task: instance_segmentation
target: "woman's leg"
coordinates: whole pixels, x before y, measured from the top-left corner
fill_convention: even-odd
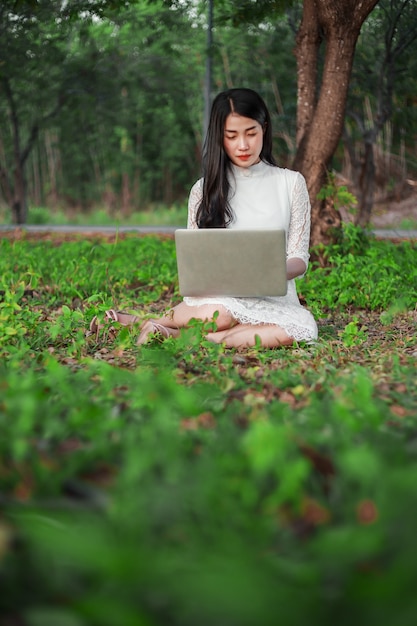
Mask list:
[[[220,304],[209,304],[198,306],[193,306],[187,305],[184,301],[177,305],[165,313],[162,317],[155,320],[162,325],[175,328],[179,328],[187,326],[192,319],[200,320],[204,322],[213,321],[215,314],[218,313],[215,321],[218,330],[222,330],[229,329],[237,323],[231,314]]]
[[[220,330],[207,334],[207,339],[215,343],[223,343],[227,348],[251,347],[256,345],[258,336],[262,346],[268,348],[273,348],[283,346],[288,346],[294,344],[294,339],[287,334],[282,328],[276,325],[262,325],[238,324],[230,329]]]
[[[221,305],[212,305],[190,306],[183,301],[165,313],[161,318],[146,320],[142,326],[137,342],[138,345],[145,343],[151,334],[158,333],[165,337],[172,336],[176,337],[179,333],[179,329],[187,326],[193,318],[204,322],[215,321],[217,327],[217,331],[224,331],[231,328],[236,325],[236,321],[230,313]],[[214,321],[215,313],[219,314]]]
[[[191,306],[181,302],[159,318],[146,320],[143,324],[137,341],[138,345],[145,343],[150,335],[158,333],[164,337],[178,336],[180,329],[187,326],[192,319],[197,319],[205,322],[214,320],[215,312],[217,315],[215,321],[217,330],[206,334],[207,339],[215,343],[224,343],[226,347],[251,347],[256,345],[257,337],[260,339],[262,346],[269,348],[292,345],[294,341],[282,328],[276,325],[261,325],[239,324],[233,316],[220,304],[195,306]],[[121,316],[120,323],[128,325],[138,322],[137,316],[117,313],[117,317]]]

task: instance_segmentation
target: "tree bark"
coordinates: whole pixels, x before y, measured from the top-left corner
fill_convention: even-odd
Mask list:
[[[13,193],[11,188],[6,170],[0,166],[0,189],[9,207],[13,206]]]
[[[300,153],[302,152],[307,135],[313,120],[317,102],[317,88],[318,66],[319,51],[322,40],[318,18],[314,0],[304,0],[303,13],[301,25],[296,38],[296,45],[295,54],[297,61],[297,123],[296,142]]]
[[[20,128],[16,105],[9,80],[7,78],[3,80],[3,84],[6,96],[8,102],[13,136],[13,188],[10,197],[11,203],[12,219],[13,223],[21,225],[25,223],[27,218],[26,183],[25,179],[24,166],[26,159],[38,133],[38,127],[34,126],[25,150],[21,151]]]
[[[375,6],[379,0],[304,0],[302,21],[297,37],[295,53],[297,61],[298,96],[297,115],[297,151],[293,166],[305,176],[312,205],[312,217],[311,244],[328,243],[333,239],[333,230],[341,225],[340,215],[330,203],[318,200],[317,195],[325,183],[329,163],[337,147],[343,128],[346,101],[355,48],[360,29],[365,19]],[[320,81],[318,68],[319,48],[322,41],[326,43],[324,63]]]
[[[12,209],[12,222],[15,224],[22,225],[26,223],[27,217],[26,183],[23,168],[20,166],[15,168],[14,177],[14,189]]]
[[[375,140],[364,141],[364,153],[362,169],[359,181],[360,198],[355,223],[362,227],[366,227],[369,223],[373,204],[375,183],[375,171],[374,148]]]

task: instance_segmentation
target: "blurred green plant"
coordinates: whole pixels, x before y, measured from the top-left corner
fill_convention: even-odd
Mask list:
[[[361,325],[358,319],[355,315],[352,320],[348,323],[340,334],[343,344],[347,347],[349,347],[362,344],[367,338],[366,326]]]
[[[91,318],[112,307],[137,311],[144,318],[178,300],[174,241],[152,237],[66,242],[1,241],[0,446],[0,622],[67,626],[162,625],[185,626],[227,624],[239,626],[316,623],[332,626],[336,615],[342,625],[375,626],[396,623],[413,626],[417,551],[414,539],[417,516],[415,446],[417,399],[415,384],[415,245],[369,240],[365,247],[350,230],[349,240],[328,248],[329,267],[312,266],[298,286],[310,309],[326,315],[316,344],[284,350],[228,350],[203,338],[210,325],[195,322],[177,338],[136,347],[137,329],[115,327],[98,335],[86,332]]]
[[[385,311],[400,299],[406,309],[412,309],[417,299],[417,282],[416,247],[412,241],[405,241],[398,244],[389,241],[377,240],[366,234],[362,229],[347,223],[342,229],[342,240],[325,248],[325,263],[324,267],[317,262],[313,263],[306,276],[299,284],[303,295],[317,316],[321,316],[325,310],[342,310],[350,305],[357,309]]]
[[[338,211],[343,207],[349,214],[355,214],[356,210],[357,199],[348,189],[346,185],[338,185],[336,179],[336,173],[329,171],[327,175],[327,184],[323,186],[317,196],[318,199],[331,202],[332,206]]]
[[[187,208],[186,203],[169,206],[153,203],[138,211],[134,211],[128,216],[124,215],[119,211],[113,211],[98,206],[88,211],[78,211],[56,208],[52,209],[44,206],[34,206],[29,208],[27,225],[57,225],[106,227],[111,226],[119,227],[124,226],[172,226],[185,227],[187,220]],[[11,217],[10,212],[0,209],[0,221],[6,224],[10,224]]]

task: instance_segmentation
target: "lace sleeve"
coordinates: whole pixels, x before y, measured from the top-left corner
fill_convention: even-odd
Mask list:
[[[195,183],[191,189],[188,202],[188,216],[187,229],[197,229],[196,216],[198,208],[202,198],[202,189],[203,187],[202,182],[202,178]]]
[[[291,215],[288,233],[287,252],[287,258],[301,258],[305,263],[307,268],[309,257],[310,224],[311,216],[311,210],[310,201],[306,184],[304,177],[298,172],[292,192],[291,205]]]

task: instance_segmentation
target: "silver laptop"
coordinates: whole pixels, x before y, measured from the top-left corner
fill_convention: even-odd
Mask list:
[[[188,229],[176,229],[175,237],[180,295],[184,296],[205,297],[225,296],[250,297],[283,296],[287,291],[285,230]]]

